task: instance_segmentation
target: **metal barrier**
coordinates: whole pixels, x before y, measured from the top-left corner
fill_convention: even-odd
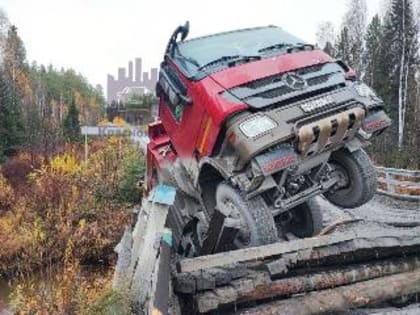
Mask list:
[[[390,196],[396,198],[415,201],[420,201],[420,171],[415,171],[400,169],[380,167],[376,167],[377,171],[378,181],[378,193]]]

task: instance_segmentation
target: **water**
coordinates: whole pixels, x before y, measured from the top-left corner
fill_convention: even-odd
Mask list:
[[[10,314],[7,308],[7,304],[9,300],[9,298],[8,297],[11,291],[11,288],[6,280],[0,278],[0,315],[3,315]]]

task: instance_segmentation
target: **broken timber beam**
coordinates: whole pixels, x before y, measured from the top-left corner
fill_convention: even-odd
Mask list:
[[[235,264],[242,262],[253,261],[273,257],[277,257],[285,254],[303,250],[307,250],[311,251],[317,248],[348,242],[358,242],[361,248],[367,248],[377,246],[383,248],[388,248],[404,246],[412,246],[420,244],[420,228],[404,229],[405,230],[391,229],[369,231],[369,229],[358,231],[349,230],[344,233],[339,233],[328,235],[296,240],[256,247],[237,250],[229,252],[229,254],[221,253],[193,258],[184,259],[177,263],[177,272],[192,272],[212,268]]]

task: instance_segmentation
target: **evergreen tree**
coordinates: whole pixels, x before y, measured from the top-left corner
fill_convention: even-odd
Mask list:
[[[381,21],[379,15],[375,15],[372,20],[367,29],[365,38],[366,44],[365,43],[366,49],[364,55],[364,64],[365,72],[364,81],[369,85],[375,89],[380,95],[382,95],[386,85],[386,78],[387,74],[381,63],[381,58],[383,51],[384,47],[382,45],[383,30]]]
[[[73,99],[69,107],[69,109],[63,123],[63,131],[65,139],[70,142],[76,142],[80,141],[81,137],[81,133],[79,119],[79,112]]]
[[[21,113],[18,107],[14,101],[13,89],[9,86],[1,73],[0,74],[0,161],[6,157],[15,154],[20,149],[23,142],[23,127]]]
[[[336,53],[335,57],[342,60],[346,63],[352,66],[351,61],[352,61],[351,52],[350,40],[349,35],[348,28],[344,27],[341,31],[340,35],[337,40],[336,43],[335,51]]]
[[[323,51],[330,55],[331,56],[335,56],[336,54],[336,50],[335,52],[334,46],[332,42],[328,41],[327,43],[326,41],[325,47],[324,45]]]

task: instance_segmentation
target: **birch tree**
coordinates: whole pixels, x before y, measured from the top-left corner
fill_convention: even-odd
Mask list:
[[[418,54],[417,37],[417,27],[416,22],[413,16],[412,1],[408,0],[392,0],[391,6],[385,18],[384,37],[385,44],[383,53],[385,62],[385,66],[389,69],[389,82],[390,86],[389,97],[389,101],[398,104],[397,108],[398,126],[398,148],[401,150],[403,146],[406,123],[406,117],[408,101],[409,78],[414,76],[413,66],[416,64]]]
[[[343,25],[343,29],[347,27],[350,52],[348,63],[355,69],[360,77],[363,77],[363,59],[364,39],[367,23],[367,7],[366,0],[348,0],[348,9],[344,17]]]
[[[335,55],[334,46],[334,42],[336,37],[333,23],[329,21],[325,21],[318,24],[317,31],[316,30],[317,45],[327,53],[330,55],[334,56]]]
[[[5,41],[7,34],[7,30],[9,29],[10,23],[5,12],[0,8],[0,63],[1,65],[3,61],[4,51],[4,47]]]

